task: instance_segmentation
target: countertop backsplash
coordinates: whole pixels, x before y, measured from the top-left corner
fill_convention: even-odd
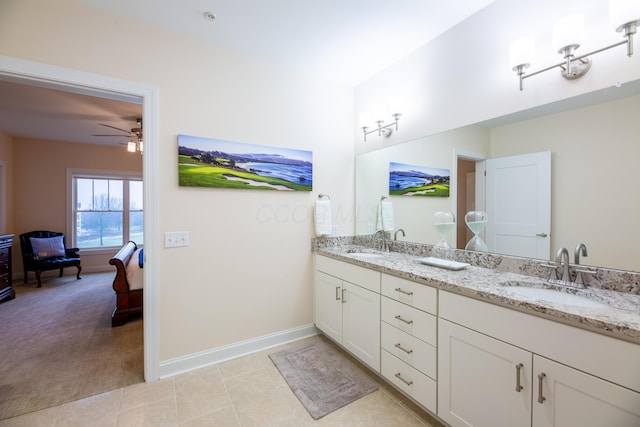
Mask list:
[[[434,245],[392,240],[388,240],[391,252],[404,253],[409,255],[425,257],[433,256],[440,258],[466,263],[480,267],[546,279],[553,273],[552,269],[542,266],[549,263],[542,260],[455,249],[442,250],[437,248],[434,254]],[[592,274],[583,274],[583,281],[587,287],[591,287],[640,295],[640,273],[585,265],[580,264],[579,268],[595,272]],[[314,252],[320,249],[340,248],[355,245],[373,250],[380,250],[380,239],[369,236],[342,236],[338,237],[320,237],[312,240],[312,248]]]

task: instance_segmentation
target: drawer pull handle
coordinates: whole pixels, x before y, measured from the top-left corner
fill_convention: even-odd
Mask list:
[[[411,386],[413,383],[413,381],[407,380],[406,381],[403,377],[402,379],[401,373],[396,373],[395,376],[397,378],[403,382],[408,386]]]
[[[342,290],[342,303],[346,303],[347,302],[345,297],[345,293],[346,289],[344,287]]]
[[[401,321],[405,323],[410,325],[414,323],[413,322],[412,320],[407,320],[403,319],[400,315],[396,315],[395,318],[396,319]]]
[[[395,291],[399,292],[408,296],[412,296],[413,294],[413,292],[409,291],[404,291],[403,289],[399,288],[395,288]]]
[[[516,392],[520,392],[523,388],[523,386],[521,386],[521,369],[523,368],[523,364],[521,363],[520,363],[516,365],[516,389],[515,387]]]
[[[335,288],[335,297],[336,301],[340,301],[341,297],[340,299],[340,295],[339,292],[340,288],[339,286]]]
[[[395,343],[395,347],[399,349],[408,354],[410,354],[414,351],[412,350],[408,350],[402,347],[401,343],[397,343],[396,345]]]
[[[543,404],[546,399],[543,395],[543,379],[545,378],[546,374],[541,372],[538,376],[538,397],[537,402]]]

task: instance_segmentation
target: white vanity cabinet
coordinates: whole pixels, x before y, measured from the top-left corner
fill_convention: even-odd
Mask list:
[[[381,373],[386,379],[426,408],[436,413],[437,396],[437,289],[383,273],[381,279],[382,294],[381,311]]]
[[[375,271],[319,255],[315,256],[314,301],[314,319],[316,326],[328,336],[338,343],[374,370],[380,373],[380,273]]]
[[[634,344],[450,293],[441,291],[439,311],[438,368],[438,416],[454,427],[459,426],[594,426],[640,426],[640,345]]]

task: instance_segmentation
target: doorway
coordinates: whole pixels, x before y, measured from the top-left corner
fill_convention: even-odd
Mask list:
[[[484,210],[485,205],[484,184],[484,163],[487,158],[486,155],[477,153],[458,151],[454,151],[455,194],[453,198],[453,210],[456,220],[456,227],[454,241],[456,249],[464,249],[467,243],[473,236],[471,230],[467,227],[464,219],[467,212],[474,210]]]
[[[144,224],[146,265],[144,271],[145,290],[143,303],[145,315],[144,330],[144,377],[146,381],[159,379],[159,332],[157,283],[159,274],[157,261],[159,247],[158,234],[158,191],[157,114],[157,89],[149,85],[109,77],[0,55],[0,79],[28,85],[34,85],[53,89],[79,93],[91,96],[111,97],[120,100],[135,100],[142,102],[145,127],[145,151],[143,159]]]

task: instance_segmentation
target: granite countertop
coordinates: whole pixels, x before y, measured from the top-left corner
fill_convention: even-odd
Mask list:
[[[354,245],[319,248],[316,253],[354,264],[373,269],[444,290],[518,310],[530,314],[598,332],[640,344],[640,295],[590,287],[583,289],[551,284],[543,278],[470,265],[461,270],[454,271],[422,264],[419,260],[424,257],[405,253],[393,252],[384,253]],[[590,307],[560,304],[516,293],[514,287],[550,288],[584,297],[592,301],[604,303],[602,307]],[[356,252],[377,253],[378,256],[364,258]]]

